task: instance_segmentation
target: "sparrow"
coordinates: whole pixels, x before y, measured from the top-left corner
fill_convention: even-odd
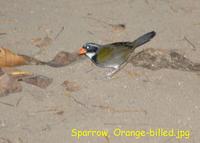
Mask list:
[[[118,42],[107,44],[102,45],[90,42],[89,42],[85,44],[80,48],[79,53],[81,55],[85,55],[97,66],[105,68],[112,68],[113,70],[109,73],[107,75],[108,77],[112,77],[120,68],[125,63],[126,63],[129,58],[136,48],[150,41],[156,34],[156,32],[155,31],[151,31],[141,36],[135,40],[131,42],[127,41],[128,42]]]

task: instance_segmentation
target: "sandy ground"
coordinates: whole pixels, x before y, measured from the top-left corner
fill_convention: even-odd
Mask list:
[[[23,66],[19,69],[27,70],[53,78],[53,82],[47,89],[43,89],[23,83],[23,91],[0,98],[0,101],[18,106],[8,106],[4,104],[0,104],[0,143],[53,143],[57,142],[62,143],[74,142],[119,143],[159,143],[177,143],[181,142],[194,143],[200,141],[200,99],[199,95],[200,91],[200,76],[194,73],[165,69],[153,71],[142,68],[138,68],[128,65],[116,75],[114,79],[110,80],[101,80],[98,78],[105,74],[104,70],[95,66],[88,59],[62,68],[53,68],[46,66]],[[18,53],[34,56],[39,59],[48,61],[54,57],[59,51],[75,51],[86,42],[90,41],[98,43],[107,43],[117,41],[125,41],[132,40],[145,33],[155,29],[157,36],[149,43],[138,49],[151,48],[177,49],[193,61],[200,62],[200,0],[194,0],[126,0],[61,0],[57,1],[53,0],[0,0],[0,32],[8,34],[0,36],[0,45],[9,48]],[[91,129],[109,130],[110,132],[117,127],[124,129],[130,129],[147,130],[151,128],[155,129],[160,128],[189,130],[191,133],[190,139],[182,139],[178,140],[173,137],[144,137],[140,139],[136,139],[133,137],[115,137],[112,134],[109,139],[102,137],[83,137],[78,141],[76,137],[71,137],[71,129],[74,128],[82,130]],[[40,50],[32,44],[31,40],[35,38],[48,36],[54,38],[63,26],[65,30],[59,35],[57,39],[40,54],[35,54]],[[73,81],[81,88],[74,92],[65,91],[61,85],[66,80]],[[125,24],[127,29],[120,31],[113,30],[111,24]],[[186,37],[194,44],[193,45],[183,38]]]

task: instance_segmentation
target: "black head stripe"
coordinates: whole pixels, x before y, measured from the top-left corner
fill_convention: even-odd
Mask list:
[[[93,43],[88,43],[84,45],[84,47],[87,51],[88,52],[92,52],[96,53],[97,52],[99,47],[98,46],[97,44]]]

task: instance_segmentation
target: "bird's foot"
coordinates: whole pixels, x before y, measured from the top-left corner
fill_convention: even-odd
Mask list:
[[[119,70],[119,68],[114,68],[111,72],[107,73],[106,78],[108,79],[112,79],[115,73],[116,74]]]

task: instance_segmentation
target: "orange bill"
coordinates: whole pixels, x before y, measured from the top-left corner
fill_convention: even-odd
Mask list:
[[[86,53],[87,51],[83,48],[81,47],[79,51],[79,54],[82,55]]]

